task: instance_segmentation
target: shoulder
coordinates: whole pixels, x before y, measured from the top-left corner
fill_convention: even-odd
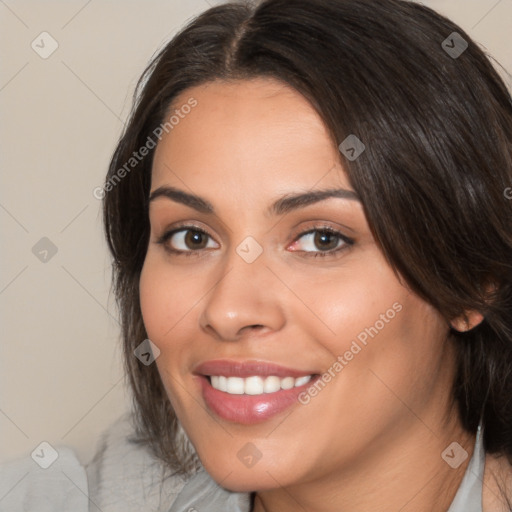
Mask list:
[[[483,493],[482,497],[483,505],[483,512],[510,512],[512,509],[512,467],[505,455],[497,455],[487,453],[485,460],[485,468],[483,482]],[[509,503],[505,500],[508,499]]]
[[[91,501],[91,511],[114,512],[127,512],[143,510],[159,512],[168,510],[185,484],[187,479],[177,475],[169,477],[169,472],[163,463],[154,457],[146,447],[136,444],[131,441],[134,431],[131,412],[127,412],[111,425],[102,435],[98,443],[96,453],[90,462],[85,466],[89,485],[89,497]]]
[[[76,512],[88,512],[87,485],[86,473],[74,450],[67,446],[52,445],[43,441],[32,453],[0,464],[0,512],[23,512],[29,510],[37,510],[41,512],[50,512],[58,510],[72,510]]]

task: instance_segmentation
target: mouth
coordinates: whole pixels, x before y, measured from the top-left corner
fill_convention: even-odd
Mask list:
[[[264,422],[293,406],[299,404],[298,396],[319,377],[319,373],[289,368],[271,363],[256,361],[241,362],[221,360],[207,362],[200,365],[195,369],[194,374],[199,380],[204,401],[209,410],[219,417],[227,421],[246,425]]]

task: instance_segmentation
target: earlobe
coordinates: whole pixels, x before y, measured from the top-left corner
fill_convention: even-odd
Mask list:
[[[450,324],[452,328],[460,332],[465,332],[471,330],[482,322],[484,317],[479,311],[472,310],[453,319]]]

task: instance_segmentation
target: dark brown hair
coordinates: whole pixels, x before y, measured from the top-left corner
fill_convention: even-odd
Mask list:
[[[458,348],[458,368],[453,385],[453,406],[457,406],[464,429],[474,434],[480,421],[484,428],[484,447],[488,453],[505,454],[512,465],[512,206],[504,191],[512,185],[512,100],[508,90],[481,48],[457,25],[423,5],[401,0],[268,0],[260,2],[234,2],[210,8],[193,20],[156,55],[138,82],[132,113],[110,163],[106,184],[164,121],[176,96],[190,87],[214,80],[238,80],[270,76],[292,86],[309,100],[323,120],[336,146],[353,133],[367,146],[359,158],[352,161],[340,154],[351,184],[361,198],[370,228],[389,263],[419,296],[434,306],[448,321],[473,309],[483,312],[484,321],[466,333],[451,332],[451,338]],[[179,427],[155,365],[145,366],[132,353],[146,337],[139,301],[139,279],[149,238],[148,202],[153,150],[108,190],[104,199],[104,220],[107,240],[113,255],[114,287],[121,313],[126,371],[132,389],[139,441],[147,443],[157,457],[180,473],[191,470],[198,464],[177,439]],[[458,55],[449,51],[456,42],[466,41],[468,47]]]

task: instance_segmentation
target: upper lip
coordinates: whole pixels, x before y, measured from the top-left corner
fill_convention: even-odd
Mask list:
[[[222,360],[211,360],[199,364],[195,369],[194,373],[207,376],[218,375],[229,377],[231,376],[244,378],[252,376],[275,376],[283,378],[290,376],[296,378],[308,375],[314,375],[315,372],[302,370],[291,368],[265,361],[258,361],[254,360],[248,361]]]

